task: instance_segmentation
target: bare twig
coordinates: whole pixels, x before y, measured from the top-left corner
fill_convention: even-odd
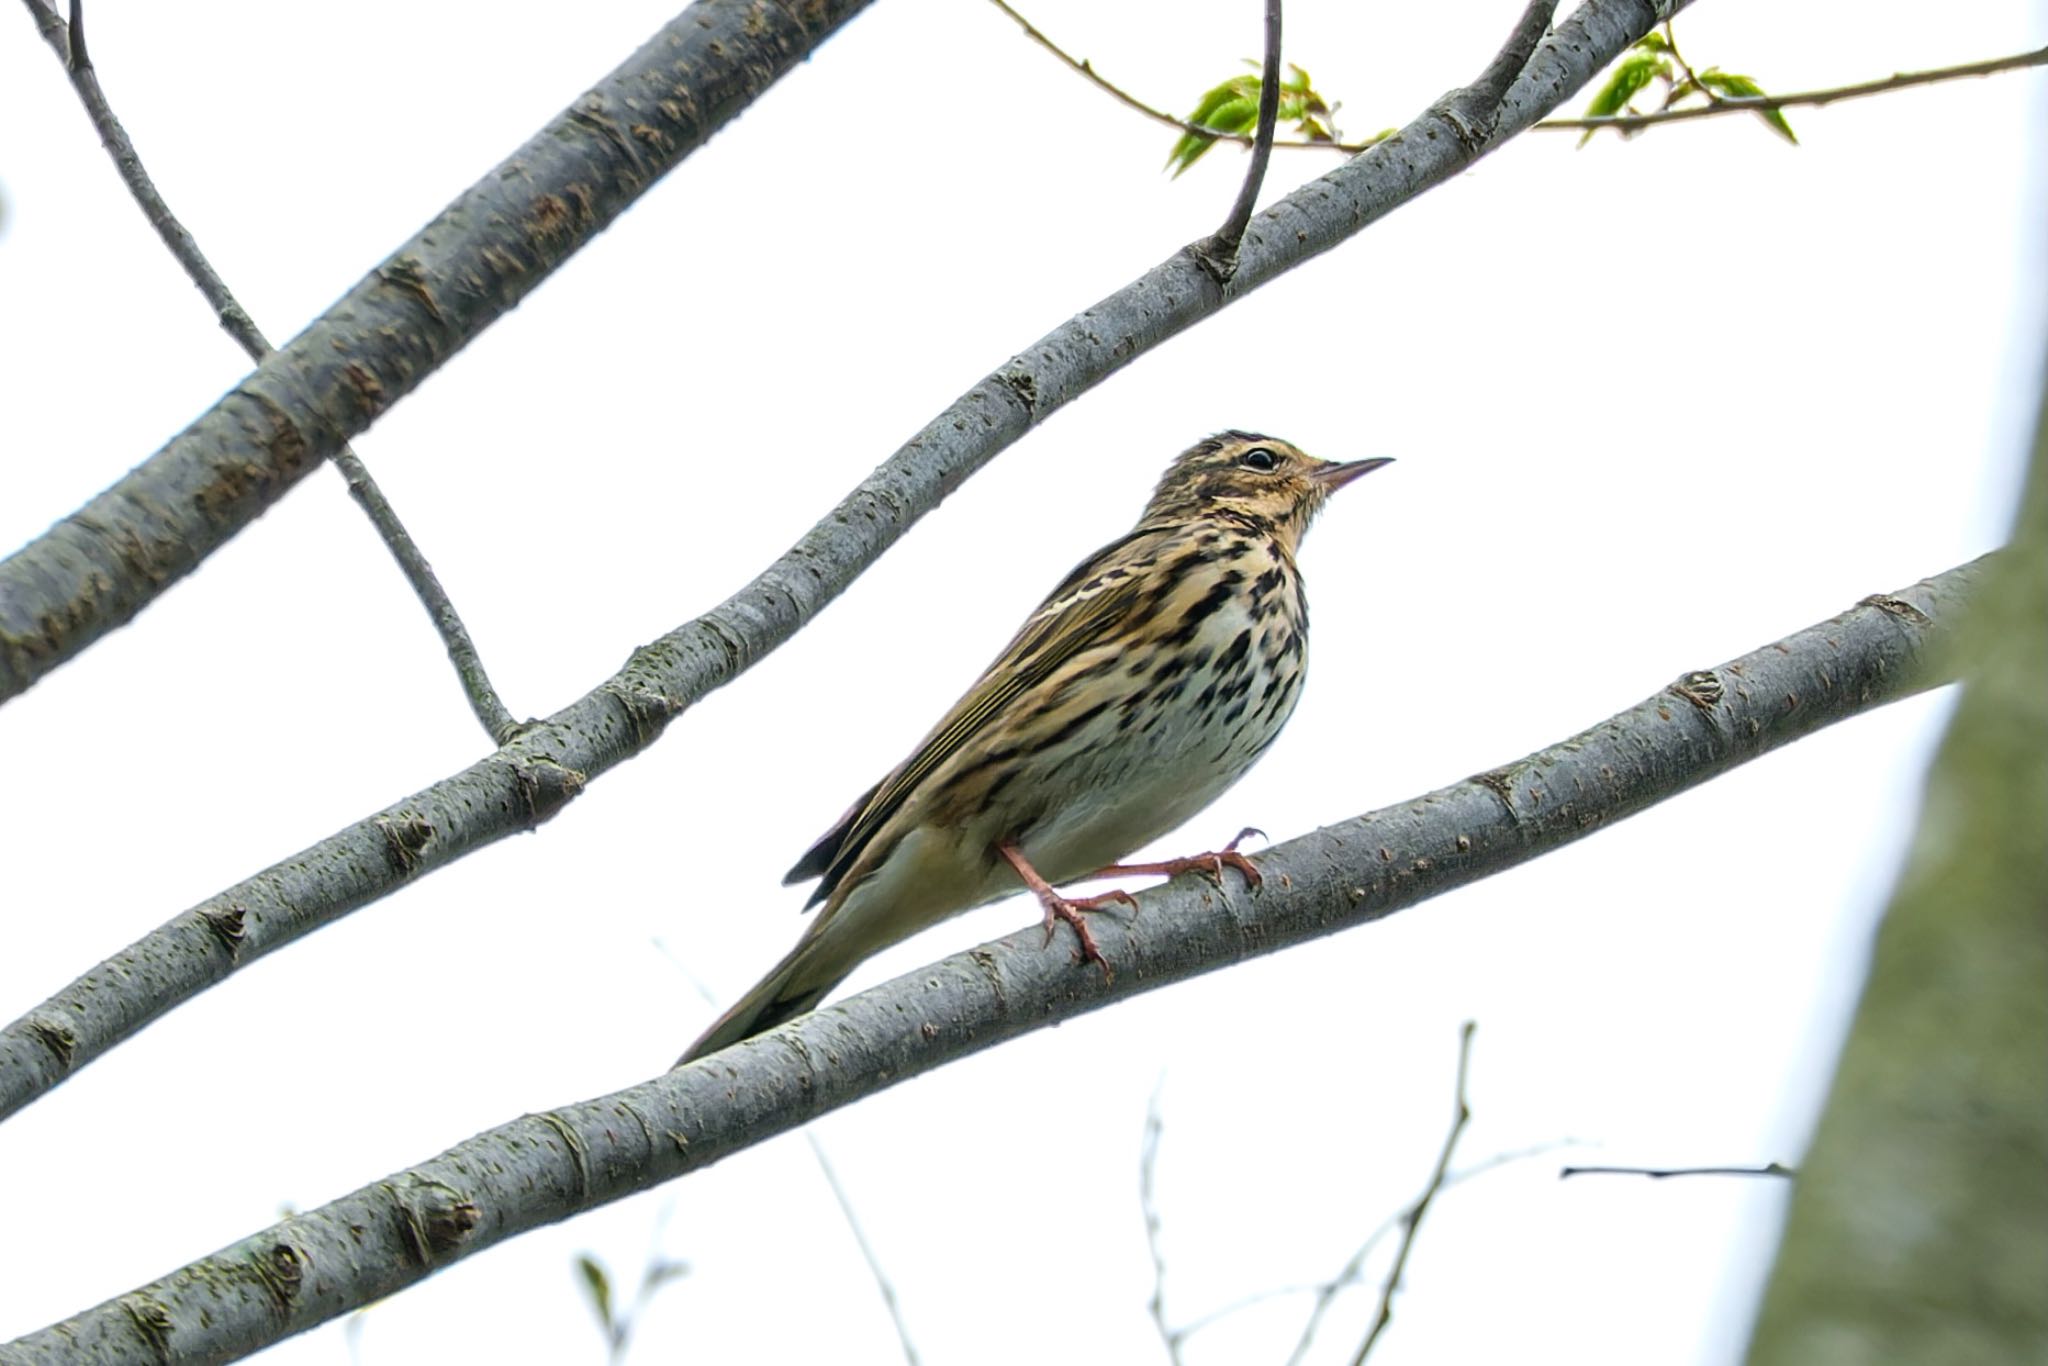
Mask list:
[[[1289,1366],[1297,1366],[1313,1341],[1314,1333],[1328,1307],[1343,1290],[1361,1281],[1364,1263],[1380,1242],[1406,1219],[1406,1208],[1383,1221],[1363,1242],[1336,1277],[1324,1282],[1273,1287],[1249,1294],[1202,1315],[1169,1333],[1169,1350],[1177,1350],[1179,1345],[1196,1333],[1243,1310],[1273,1299],[1299,1295],[1313,1295],[1317,1297],[1303,1335],[1289,1359]],[[1574,1146],[1571,1140],[1559,1140],[1499,1153],[1471,1166],[1447,1175],[1438,1189],[1446,1190],[1487,1172],[1566,1146]]]
[[[1278,112],[1281,72],[1282,0],[1265,0],[1265,42],[1257,124],[1251,159],[1237,197],[1222,226],[1215,233],[1190,247],[1196,259],[1221,284],[1227,284],[1235,270],[1238,249],[1252,215],[1270,158]]]
[[[2048,46],[2025,53],[1917,72],[1900,73],[1881,79],[1843,86],[1758,97],[1712,96],[1710,104],[1638,114],[1577,118],[1554,118],[1535,123],[1534,128],[1557,130],[1611,130],[1631,132],[1659,124],[1745,113],[1765,113],[1793,107],[1817,107],[1840,101],[1938,83],[2048,65]]]
[[[1362,1366],[1392,1317],[1392,1300],[1398,1289],[1421,1222],[1438,1192],[1442,1189],[1455,1147],[1470,1118],[1467,1089],[1470,1048],[1476,1025],[1469,1020],[1461,1027],[1455,1094],[1454,1116],[1436,1165],[1421,1195],[1404,1217],[1402,1239],[1382,1288],[1378,1309],[1371,1327],[1353,1358],[1353,1366]]]
[[[1176,1331],[1169,1326],[1165,1313],[1165,1290],[1166,1270],[1161,1240],[1162,1224],[1155,1197],[1156,1164],[1163,1128],[1161,1105],[1162,1084],[1155,1087],[1148,1106],[1141,1149],[1140,1180],[1140,1200],[1155,1285],[1147,1308],[1172,1366],[1181,1364],[1180,1344],[1188,1330]]]
[[[1627,1166],[1567,1166],[1559,1169],[1560,1180],[1585,1175],[1632,1175],[1655,1179],[1697,1176],[1747,1176],[1795,1178],[1796,1170],[1775,1161],[1757,1167],[1717,1166],[1663,1169]]]
[[[865,1235],[863,1226],[823,1147],[814,1134],[806,1133],[806,1139],[826,1181],[846,1220],[860,1252],[876,1282],[885,1306],[897,1333],[904,1357],[910,1366],[919,1366],[920,1358],[902,1313],[894,1286]]]
[[[71,0],[69,25],[39,0],[26,0],[48,45],[64,60],[73,85],[125,185],[165,245],[214,311],[221,325],[253,360],[260,361],[274,350],[160,194],[103,91],[85,47],[82,0]],[[440,634],[476,717],[495,743],[504,744],[520,728],[498,696],[461,618],[424,556],[358,456],[344,443],[332,456],[349,492],[372,522]]]

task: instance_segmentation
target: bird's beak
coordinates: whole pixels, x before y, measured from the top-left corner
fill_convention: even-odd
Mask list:
[[[1326,493],[1332,493],[1363,475],[1393,463],[1393,458],[1381,457],[1338,463],[1326,463],[1312,473],[1311,477]]]

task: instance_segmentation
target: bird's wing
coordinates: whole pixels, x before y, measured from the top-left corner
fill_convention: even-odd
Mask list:
[[[1028,620],[1009,645],[906,760],[865,795],[799,861],[786,877],[787,884],[822,877],[808,905],[824,901],[867,849],[868,844],[925,779],[1007,709],[1020,694],[1051,675],[1062,664],[1120,629],[1143,594],[1145,576],[1139,571],[1155,558],[1163,532],[1142,527],[1111,543],[1075,568]]]

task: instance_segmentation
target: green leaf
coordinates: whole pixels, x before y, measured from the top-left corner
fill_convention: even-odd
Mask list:
[[[1175,142],[1165,166],[1171,171],[1172,178],[1176,178],[1192,165],[1212,146],[1215,139],[1192,133],[1185,133]]]
[[[576,1263],[583,1285],[601,1325],[608,1335],[616,1331],[609,1278],[604,1266],[588,1253],[577,1256]]]
[[[1716,67],[1697,73],[1700,83],[1720,95],[1736,99],[1765,97],[1766,93],[1754,79],[1748,76],[1723,72]],[[1758,116],[1791,144],[1797,146],[1798,140],[1781,110],[1756,110]]]
[[[1232,103],[1248,99],[1256,103],[1261,82],[1256,76],[1241,76],[1231,78],[1205,92],[1195,109],[1188,117],[1188,121],[1216,127],[1215,116],[1218,110]]]
[[[1673,71],[1669,60],[1658,52],[1646,49],[1640,42],[1615,65],[1608,80],[1594,96],[1584,111],[1585,117],[1610,117],[1622,112],[1634,96],[1656,79],[1673,80]],[[1588,129],[1577,144],[1583,148],[1597,130]]]
[[[1205,91],[1186,121],[1225,132],[1240,132],[1255,125],[1260,81],[1258,76],[1234,76]],[[1217,139],[1197,133],[1183,133],[1170,152],[1166,165],[1175,179],[1205,154]],[[1241,114],[1246,105],[1251,111],[1248,118]]]
[[[1248,134],[1256,128],[1258,109],[1257,95],[1253,94],[1247,97],[1233,97],[1209,110],[1206,117],[1196,117],[1189,119],[1222,133]],[[1217,139],[1202,134],[1186,133],[1176,144],[1168,160],[1168,164],[1176,178],[1211,148]]]
[[[1233,76],[1206,90],[1186,121],[1220,132],[1243,136],[1255,133],[1262,82],[1260,74]],[[1295,125],[1301,135],[1311,141],[1336,141],[1336,134],[1330,119],[1337,107],[1314,89],[1311,77],[1304,68],[1290,63],[1280,85],[1276,122]],[[1203,156],[1217,139],[1212,136],[1184,132],[1172,147],[1165,167],[1176,178]],[[1261,71],[1262,63],[1248,58],[1244,64]]]

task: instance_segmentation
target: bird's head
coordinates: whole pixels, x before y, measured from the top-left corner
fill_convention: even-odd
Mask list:
[[[1223,514],[1252,522],[1281,538],[1290,548],[1296,544],[1330,494],[1360,476],[1393,462],[1388,457],[1336,463],[1312,457],[1285,440],[1232,429],[1206,439],[1185,450],[1166,471],[1148,504],[1140,525],[1185,522]]]

